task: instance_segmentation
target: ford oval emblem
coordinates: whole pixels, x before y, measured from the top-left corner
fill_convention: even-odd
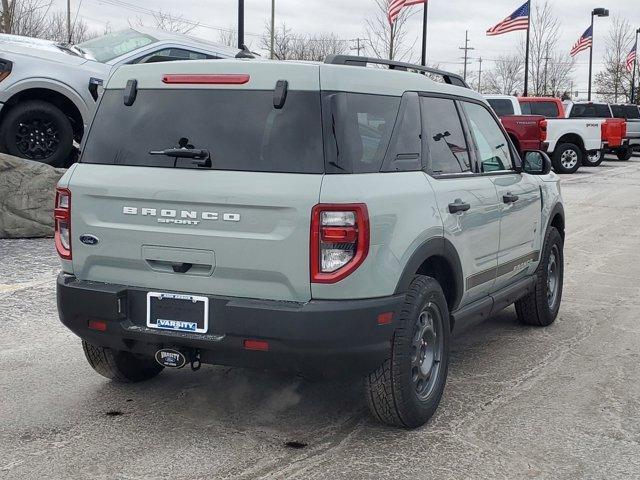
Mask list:
[[[186,363],[186,357],[180,352],[176,350],[172,349],[161,349],[156,352],[155,357],[156,361],[161,365],[165,367],[174,368],[182,368]]]
[[[96,245],[99,243],[99,239],[95,236],[90,234],[84,234],[79,237],[79,240],[84,244],[94,246],[92,245]]]

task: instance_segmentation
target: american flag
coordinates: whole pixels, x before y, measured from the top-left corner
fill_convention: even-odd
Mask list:
[[[628,72],[633,72],[634,67],[637,57],[637,42],[633,47],[626,60],[626,64]]]
[[[403,8],[406,7],[422,3],[427,3],[427,0],[390,0],[389,3],[388,17],[390,24],[393,24],[396,20],[400,13]]]
[[[576,43],[573,47],[570,53],[572,57],[576,56],[580,52],[587,50],[592,47],[593,43],[593,36],[592,27],[590,26],[584,33]]]
[[[528,1],[518,9],[511,15],[490,29],[486,32],[488,36],[494,36],[520,30],[527,30],[529,27],[530,1]]]

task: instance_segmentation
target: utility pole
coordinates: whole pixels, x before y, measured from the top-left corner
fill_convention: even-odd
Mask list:
[[[71,44],[72,40],[71,19],[71,0],[67,0],[67,35],[68,43]]]
[[[548,74],[548,61],[550,60],[549,53],[549,44],[547,41],[545,51],[545,56],[544,61],[545,59],[544,76],[544,94],[545,98],[547,96]]]
[[[270,57],[273,61],[275,54],[274,48],[275,44],[275,0],[272,0],[271,11],[271,27],[270,50]]]
[[[360,56],[360,52],[365,48],[363,44],[361,44],[361,38],[357,38],[352,40],[354,42],[356,42],[356,46],[354,46],[350,47],[350,50],[355,51],[353,50],[357,51],[357,56]]]
[[[476,49],[472,47],[467,46],[469,45],[468,29],[465,32],[465,46],[463,47],[459,47],[460,50],[464,50],[464,73],[463,77],[466,82],[467,76],[468,56],[468,52]]]
[[[482,86],[481,82],[482,78],[482,66],[483,60],[481,56],[479,59],[479,63],[478,82],[478,92],[481,93],[482,93]]]

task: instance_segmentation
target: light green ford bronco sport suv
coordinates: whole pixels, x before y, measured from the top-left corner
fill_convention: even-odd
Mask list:
[[[382,422],[407,428],[421,426],[434,414],[445,388],[452,328],[469,319],[489,316],[514,303],[519,320],[529,325],[546,326],[556,320],[562,297],[564,217],[558,181],[545,154],[529,151],[522,162],[488,104],[454,75],[393,62],[337,56],[322,64],[244,60],[197,61],[120,67],[107,84],[78,163],[60,180],[56,198],[56,245],[63,267],[56,283],[60,320],[81,338],[87,360],[97,372],[116,381],[133,382],[149,379],[166,367],[198,366],[202,363],[364,376],[364,392],[372,414]],[[429,78],[442,74],[441,83]]]

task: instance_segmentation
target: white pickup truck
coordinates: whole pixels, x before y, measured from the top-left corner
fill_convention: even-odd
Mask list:
[[[590,166],[597,166],[602,160],[601,152],[605,146],[602,136],[602,126],[605,121],[604,119],[590,119],[578,118],[574,119],[554,118],[547,118],[547,132],[548,152],[551,157],[554,170],[558,173],[575,173],[581,165]],[[522,109],[517,97],[504,95],[486,95],[485,97],[490,104],[500,102],[504,107],[506,101],[510,102],[513,115],[522,115]]]

